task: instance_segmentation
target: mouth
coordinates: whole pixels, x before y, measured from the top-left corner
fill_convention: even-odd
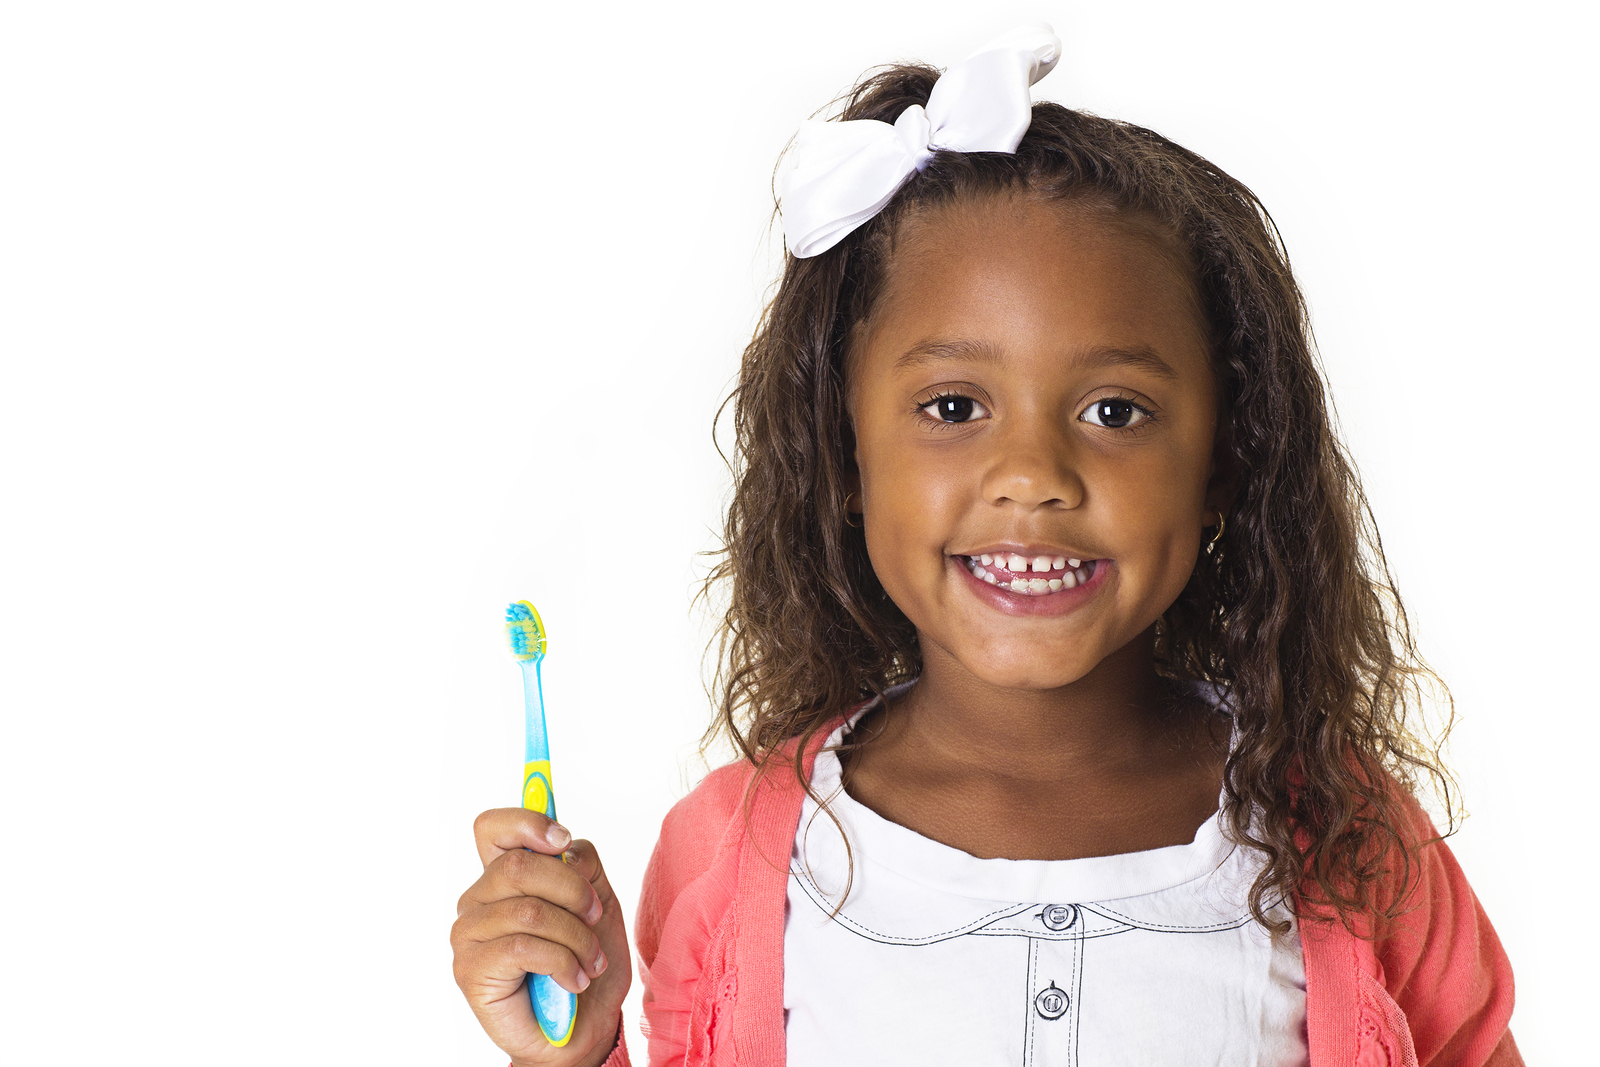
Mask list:
[[[973,576],[987,584],[1020,596],[1046,597],[1075,589],[1092,582],[1103,561],[1058,555],[1026,555],[1019,553],[986,553],[971,555],[959,555],[954,558],[962,562]]]

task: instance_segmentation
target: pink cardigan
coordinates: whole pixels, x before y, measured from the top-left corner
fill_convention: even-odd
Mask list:
[[[668,813],[644,878],[634,931],[643,987],[644,1022],[651,1067],[781,1067],[784,1063],[783,952],[788,863],[804,795],[794,775],[778,767],[763,777],[750,800],[748,825],[742,805],[753,768],[742,761],[715,770]],[[1312,1067],[1517,1066],[1523,1063],[1508,1028],[1513,999],[1511,969],[1497,937],[1448,848],[1440,841],[1420,850],[1416,908],[1381,942],[1354,937],[1335,922],[1301,924],[1307,987],[1307,1027]],[[1419,841],[1438,836],[1414,800],[1408,806]],[[804,757],[807,774],[817,751],[840,720],[818,730]],[[620,1039],[605,1067],[629,1067],[628,1052]],[[783,753],[792,759],[793,741]]]

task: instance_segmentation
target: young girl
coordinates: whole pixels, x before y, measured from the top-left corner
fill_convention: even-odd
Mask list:
[[[1332,433],[1300,295],[1267,214],[1246,188],[1197,155],[1139,127],[1029,100],[1029,86],[1054,65],[1060,44],[1046,28],[1009,35],[948,71],[896,65],[860,82],[837,120],[806,124],[778,181],[790,258],[743,366],[735,408],[740,464],[716,581],[727,584],[718,724],[746,758],[712,773],[666,816],[634,925],[651,1064],[1514,1064],[1511,971],[1490,924],[1413,793],[1420,776],[1448,780],[1404,719],[1429,675],[1415,653],[1355,476]],[[485,875],[463,896],[454,935],[457,979],[490,1035],[520,1064],[627,1064],[619,1010],[631,978],[624,924],[594,848],[530,811],[487,811],[475,827]],[[564,1048],[545,1043],[521,991],[525,972],[549,973],[581,996],[578,1029]]]

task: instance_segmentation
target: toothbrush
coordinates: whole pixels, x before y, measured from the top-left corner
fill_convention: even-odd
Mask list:
[[[546,633],[539,615],[531,603],[524,600],[510,604],[506,613],[506,627],[512,651],[522,668],[525,700],[525,761],[522,791],[523,809],[539,811],[554,822],[556,813],[543,705],[541,664],[546,648]],[[527,985],[531,1006],[542,1033],[553,1046],[564,1046],[572,1037],[577,1011],[576,995],[562,988],[548,975],[528,974]]]

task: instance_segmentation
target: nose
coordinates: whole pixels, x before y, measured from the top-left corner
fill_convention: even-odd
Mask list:
[[[996,447],[983,478],[981,491],[986,502],[997,505],[1013,504],[1029,510],[1041,508],[1075,508],[1083,505],[1085,486],[1070,443],[1056,427],[1017,426],[1011,432],[997,436]]]

